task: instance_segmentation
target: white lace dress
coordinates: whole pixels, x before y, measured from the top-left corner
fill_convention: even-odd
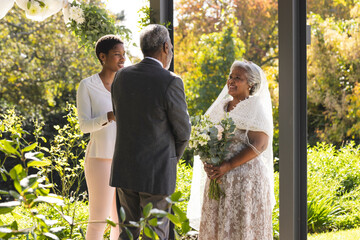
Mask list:
[[[242,165],[231,170],[224,175],[221,180],[220,186],[225,193],[225,197],[221,197],[219,201],[208,199],[209,182],[208,178],[205,186],[204,199],[201,218],[199,236],[199,240],[272,240],[272,209],[270,189],[270,180],[266,173],[266,167],[259,154],[259,156]],[[233,138],[230,148],[230,152],[225,160],[227,160],[234,156],[247,146],[248,141],[245,131],[237,129]]]

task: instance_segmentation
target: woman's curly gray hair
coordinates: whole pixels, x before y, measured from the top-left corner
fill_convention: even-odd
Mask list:
[[[167,28],[162,25],[156,24],[150,24],[143,29],[140,34],[140,46],[144,56],[152,56],[158,51],[162,48],[163,44],[169,41],[170,41],[169,33],[167,29]]]
[[[234,68],[241,68],[245,70],[246,71],[247,79],[249,85],[251,89],[250,90],[250,95],[254,95],[260,88],[261,80],[261,76],[256,64],[250,61],[245,60],[243,61],[235,60],[230,69],[230,74]]]

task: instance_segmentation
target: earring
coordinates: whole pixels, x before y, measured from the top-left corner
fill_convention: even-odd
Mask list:
[[[251,87],[247,90],[251,91]]]

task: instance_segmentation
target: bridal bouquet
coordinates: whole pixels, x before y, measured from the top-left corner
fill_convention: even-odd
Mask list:
[[[223,119],[218,123],[211,122],[208,116],[196,116],[191,119],[192,123],[192,130],[189,143],[189,147],[194,150],[195,154],[200,156],[200,159],[204,162],[216,166],[221,164],[228,153],[228,149],[230,144],[230,139],[234,136],[235,126],[234,121],[228,116]],[[219,200],[220,196],[224,194],[219,185],[216,181],[216,179],[210,180],[209,198]]]

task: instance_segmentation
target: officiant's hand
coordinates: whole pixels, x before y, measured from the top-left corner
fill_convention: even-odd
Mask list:
[[[229,162],[225,161],[223,163],[218,166],[214,166],[210,164],[204,163],[204,169],[207,174],[207,176],[211,179],[217,179],[218,183],[219,182],[221,177],[226,173],[231,170],[231,167]]]

